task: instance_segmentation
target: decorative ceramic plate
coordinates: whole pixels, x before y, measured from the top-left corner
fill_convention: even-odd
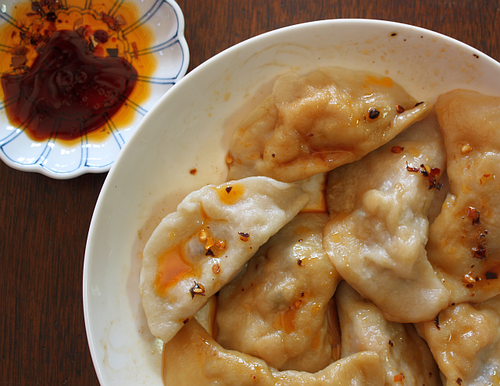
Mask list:
[[[185,75],[189,62],[189,51],[184,36],[184,18],[178,5],[172,0],[103,0],[96,2],[81,0],[61,0],[31,1],[5,0],[0,13],[0,70],[2,78],[0,113],[0,157],[7,165],[20,170],[38,172],[57,179],[72,178],[87,172],[98,173],[108,171],[119,153],[145,115],[162,96]],[[73,42],[74,56],[64,53],[68,41]],[[120,72],[120,66],[128,67]],[[53,54],[62,50],[63,54]]]
[[[140,124],[136,132],[120,155],[106,180],[97,203],[90,228],[86,251],[83,282],[84,310],[88,340],[98,378],[103,386],[143,385],[162,386],[162,343],[153,337],[149,331],[138,290],[142,250],[152,232],[165,215],[175,210],[178,203],[189,193],[209,183],[221,184],[227,176],[226,157],[232,133],[238,123],[270,93],[273,82],[278,76],[291,70],[304,74],[322,66],[332,65],[370,71],[392,78],[418,100],[434,102],[439,94],[458,88],[466,88],[492,95],[500,95],[500,64],[475,49],[443,35],[416,27],[384,21],[339,19],[308,23],[285,28],[252,38],[225,51],[204,63],[191,72],[166,94]]]

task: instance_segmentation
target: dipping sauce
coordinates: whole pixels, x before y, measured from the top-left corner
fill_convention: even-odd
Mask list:
[[[89,9],[82,6],[77,13],[74,8],[64,9],[58,1],[46,0],[42,2],[33,2],[21,5],[16,16],[17,28],[1,28],[0,38],[10,43],[11,51],[8,59],[2,58],[2,74],[1,81],[6,114],[12,125],[24,129],[31,139],[41,141],[56,137],[61,140],[74,140],[95,131],[105,131],[111,119],[115,128],[120,119],[131,120],[133,113],[131,107],[127,108],[127,101],[134,91],[134,105],[146,100],[150,88],[138,79],[151,75],[155,67],[154,60],[139,58],[138,47],[148,47],[152,37],[146,26],[141,26],[128,35],[123,34],[123,30],[140,17],[131,5],[121,5],[119,10],[110,15],[106,12],[110,8],[105,2],[92,4]]]
[[[95,57],[89,48],[86,39],[75,31],[61,30],[53,33],[49,41],[40,49],[32,67],[25,73],[2,75],[1,82],[6,100],[16,100],[5,107],[10,120],[18,125],[28,122],[28,127],[35,139],[44,140],[50,137],[56,131],[59,139],[74,139],[85,133],[98,129],[106,122],[106,118],[114,115],[120,108],[134,88],[138,75],[134,67],[123,58],[115,57]]]

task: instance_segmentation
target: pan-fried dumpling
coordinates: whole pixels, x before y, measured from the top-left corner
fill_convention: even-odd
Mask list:
[[[291,370],[279,371],[269,366],[262,360],[249,355],[223,348],[193,319],[185,326],[178,333],[164,348],[164,380],[166,385],[187,386],[195,385],[202,386],[214,385],[227,386],[252,386],[256,385],[269,386],[324,386],[328,385],[337,386],[383,386],[385,382],[385,375],[378,355],[374,352],[364,352],[355,354],[338,361],[315,373],[311,373]]]
[[[326,66],[302,77],[292,73],[285,74],[276,80],[272,94],[238,126],[229,149],[228,163],[230,167],[229,178],[234,179],[255,175],[263,175],[287,182],[298,181],[359,159],[371,151],[386,143],[413,123],[424,118],[431,109],[431,105],[427,103],[418,104],[403,88],[391,79],[367,72]]]
[[[327,190],[327,204],[332,218],[325,228],[324,243],[325,249],[340,275],[362,295],[375,303],[381,310],[387,320],[405,323],[420,322],[433,319],[440,311],[448,306],[449,293],[437,277],[427,258],[425,247],[427,242],[429,225],[428,212],[434,196],[435,188],[439,188],[439,177],[445,165],[445,157],[441,135],[434,115],[429,115],[426,119],[412,126],[389,143],[355,163],[345,165],[330,172]]]
[[[234,278],[244,265],[266,241],[294,217],[307,202],[309,198],[298,185],[283,183],[264,177],[252,177],[236,181],[228,182],[219,186],[210,185],[188,195],[178,207],[177,211],[165,217],[149,239],[144,250],[140,283],[140,290],[143,305],[151,332],[167,343],[183,325],[224,285]]]
[[[464,385],[471,386],[498,385],[500,381],[500,332],[499,328],[500,318],[500,295],[475,305],[464,303],[452,306],[441,312],[435,320],[417,325],[417,330],[427,342],[433,354],[446,381],[444,384],[450,386]]]
[[[446,287],[451,291],[451,302],[457,303],[466,301],[479,302],[500,294],[500,177],[500,142],[500,97],[485,96],[472,91],[457,90],[438,97],[436,109],[444,137],[447,154],[447,169],[450,188],[440,214],[430,228],[428,251],[428,258]]]
[[[376,351],[380,357],[386,373],[386,385],[425,386],[441,385],[440,373],[437,365],[426,343],[417,333],[413,325],[387,321],[380,310],[370,301],[361,296],[345,282],[341,282],[335,296],[338,307],[342,342],[341,349],[342,357],[365,351]]]
[[[281,370],[298,370],[312,372],[321,370],[333,361],[327,319],[329,304],[340,278],[322,247],[322,235],[324,226],[328,220],[328,213],[301,213],[264,244],[249,262],[245,270],[220,291],[216,321],[219,328],[217,340],[224,348],[239,351],[263,359],[271,366]]]

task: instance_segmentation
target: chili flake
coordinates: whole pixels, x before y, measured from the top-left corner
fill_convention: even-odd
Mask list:
[[[432,189],[435,188],[439,191],[443,185],[439,183],[437,183],[437,179],[436,178],[441,172],[442,171],[438,168],[430,168],[430,167],[423,164],[421,164],[419,168],[414,167],[410,167],[407,163],[407,168],[406,166],[407,171],[412,172],[418,172],[422,174],[428,181],[429,185],[428,189]]]
[[[476,225],[480,224],[480,214],[478,210],[472,207],[468,207],[467,212],[467,216],[471,218],[472,220],[472,225],[476,226]]]
[[[250,236],[250,234],[245,232],[238,232],[239,236],[240,234],[240,239],[245,242],[249,240]]]
[[[191,293],[191,297],[194,298],[195,295],[198,295],[205,296],[205,290],[204,286],[200,283],[197,283],[195,280],[194,283],[193,287],[190,288],[189,292]]]

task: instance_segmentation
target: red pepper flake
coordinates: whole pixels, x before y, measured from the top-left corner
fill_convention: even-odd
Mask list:
[[[400,105],[396,105],[396,112],[400,114],[404,112],[405,111],[404,107],[403,107]]]
[[[477,238],[477,246],[473,248],[472,247],[473,257],[475,258],[482,261],[483,260],[487,257],[486,254],[486,241],[487,243],[486,236],[487,232],[482,233],[478,233]]]
[[[232,186],[227,186],[225,189],[228,194],[231,192],[232,188]]]
[[[431,189],[436,188],[434,189],[440,190],[443,185],[439,183],[437,183],[437,179],[436,177],[440,175],[441,171],[439,168],[431,168],[423,164],[421,164],[419,168],[414,167],[410,167],[407,163],[407,168],[406,166],[407,171],[412,172],[418,172],[422,174],[428,181],[429,185],[428,189]]]
[[[472,225],[476,226],[476,225],[480,224],[480,212],[476,209],[472,207],[468,207],[467,212],[467,216],[471,218],[472,220]]]
[[[215,274],[219,274],[221,272],[221,268],[219,264],[217,263],[215,263],[212,267],[212,272]]]
[[[391,152],[395,154],[400,154],[404,149],[404,147],[398,146],[394,146],[391,148]]]
[[[239,236],[240,234],[240,239],[245,242],[249,240],[250,236],[250,234],[245,232],[238,232]]]
[[[394,347],[394,342],[391,340],[389,340],[388,343],[391,347]]]
[[[407,168],[406,166],[407,171],[412,172],[420,172],[420,168],[412,167],[410,167],[407,163]]]
[[[11,67],[14,69],[21,68],[27,61],[27,57],[24,55],[16,55],[11,57]]]
[[[194,168],[190,170],[190,174],[193,175],[195,175],[197,173],[197,169],[195,168]]]
[[[303,266],[303,261],[300,257],[298,260],[297,258],[297,262],[298,266],[303,267],[304,265]]]
[[[126,24],[126,22],[122,15],[118,15],[115,17],[111,16],[103,12],[102,11],[100,15],[102,21],[107,24],[110,29],[114,31],[117,31],[121,29],[121,25],[122,26]]]
[[[194,283],[193,287],[190,288],[189,292],[191,293],[191,297],[194,298],[195,295],[198,295],[205,296],[205,289],[203,285],[194,281]]]
[[[402,381],[406,378],[405,377],[403,373],[402,371],[401,373],[395,376],[394,377],[394,382],[404,382]]]
[[[134,57],[137,58],[138,58],[139,54],[138,55],[138,50],[136,42],[134,42],[136,41],[132,42],[132,46],[134,54]]]
[[[462,379],[461,378],[457,378],[456,383],[459,385],[463,384],[462,383]]]
[[[55,22],[57,20],[57,16],[56,16],[55,12],[51,11],[46,14],[46,19],[50,22]]]

